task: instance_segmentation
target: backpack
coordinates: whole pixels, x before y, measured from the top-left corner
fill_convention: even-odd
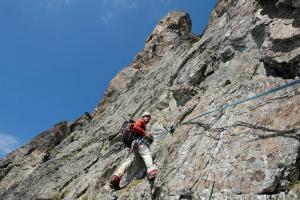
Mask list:
[[[130,148],[132,143],[136,138],[133,127],[134,127],[134,125],[135,121],[133,120],[126,120],[123,124],[120,131],[121,133],[122,138],[122,142],[126,145],[126,147]]]

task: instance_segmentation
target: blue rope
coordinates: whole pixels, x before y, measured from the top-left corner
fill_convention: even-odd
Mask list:
[[[300,78],[299,80],[295,80],[277,87],[271,89],[258,94],[241,100],[237,100],[231,103],[225,104],[217,108],[207,112],[203,113],[202,114],[187,121],[183,122],[179,124],[174,125],[167,129],[167,131],[172,132],[170,133],[174,132],[177,127],[183,125],[191,123],[194,120],[210,114],[216,112],[221,111],[227,108],[232,107],[236,105],[241,104],[248,101],[259,98],[260,97],[265,96],[269,94],[274,93],[278,91],[292,86],[298,84],[300,84]]]

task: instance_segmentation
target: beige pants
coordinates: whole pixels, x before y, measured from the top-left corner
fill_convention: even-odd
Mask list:
[[[135,153],[129,156],[113,174],[114,175],[118,176],[120,178],[124,175],[129,166],[137,159],[137,155],[138,156],[142,157],[147,168],[147,173],[148,173],[153,170],[157,170],[157,168],[155,164],[153,163],[152,154],[150,150],[147,146],[143,145],[139,145],[137,151],[137,153]]]

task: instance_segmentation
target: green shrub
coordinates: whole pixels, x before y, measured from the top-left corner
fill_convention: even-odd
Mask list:
[[[296,181],[291,187],[290,189],[295,192],[300,194],[300,181]]]
[[[53,197],[52,200],[61,200],[62,198],[62,193],[58,192],[56,192]]]

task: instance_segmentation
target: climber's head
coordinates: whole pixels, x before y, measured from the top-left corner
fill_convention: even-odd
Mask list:
[[[148,112],[144,112],[142,115],[142,119],[146,122],[144,123],[148,123],[150,121],[151,117],[150,113]]]

